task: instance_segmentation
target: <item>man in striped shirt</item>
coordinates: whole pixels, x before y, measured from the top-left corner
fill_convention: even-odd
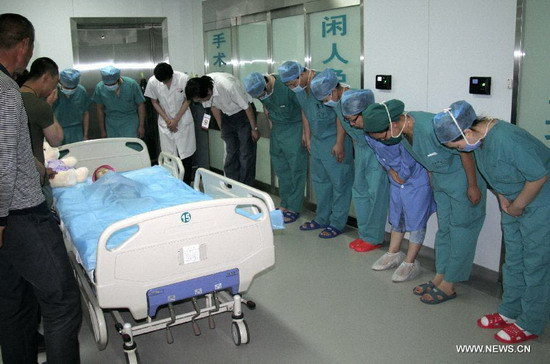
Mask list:
[[[27,116],[18,87],[12,76],[24,70],[32,56],[34,41],[34,27],[25,17],[15,14],[0,14],[0,341],[3,363],[37,363],[36,331],[41,314],[43,318],[47,357],[49,363],[79,363],[78,333],[81,320],[79,292],[68,259],[61,232],[44,201],[40,185],[40,177],[36,168],[31,148]]]

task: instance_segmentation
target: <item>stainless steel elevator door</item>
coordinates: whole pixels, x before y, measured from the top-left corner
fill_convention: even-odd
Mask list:
[[[81,83],[92,97],[96,84],[101,81],[99,69],[107,65],[113,65],[121,70],[121,76],[131,77],[139,83],[143,78],[147,80],[153,74],[153,70],[156,64],[163,61],[168,61],[165,56],[168,52],[163,49],[163,31],[161,25],[143,25],[137,24],[133,26],[128,24],[103,26],[78,24],[73,41],[75,67],[81,71]],[[99,137],[95,104],[91,103],[90,112],[90,124],[89,135],[90,139]]]

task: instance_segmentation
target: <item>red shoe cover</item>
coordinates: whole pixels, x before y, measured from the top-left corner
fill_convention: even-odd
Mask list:
[[[493,337],[498,341],[507,344],[513,344],[518,343],[537,338],[539,336],[532,334],[528,335],[519,327],[515,324],[511,324],[501,330],[509,335],[511,339],[507,340],[499,336],[497,332]]]
[[[365,242],[361,239],[359,238],[357,239],[356,239],[349,243],[349,248],[354,250],[355,246],[359,245]]]
[[[357,252],[367,252],[381,247],[381,243],[380,245],[376,245],[368,243],[363,241],[364,242],[359,243],[355,246],[352,248]]]

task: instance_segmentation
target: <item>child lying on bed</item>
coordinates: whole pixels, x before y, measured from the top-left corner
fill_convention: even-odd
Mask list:
[[[93,172],[92,177],[92,182],[94,182],[103,176],[107,173],[111,171],[113,172],[117,172],[116,171],[112,166],[108,165],[101,165]]]

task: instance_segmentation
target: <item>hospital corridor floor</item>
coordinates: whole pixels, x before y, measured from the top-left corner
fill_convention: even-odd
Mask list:
[[[423,264],[421,275],[411,282],[395,283],[391,281],[393,270],[378,272],[371,270],[371,266],[387,249],[387,243],[380,249],[367,253],[356,253],[348,248],[348,243],[358,235],[355,229],[347,227],[345,233],[333,239],[321,239],[317,237],[319,231],[301,232],[298,226],[313,216],[306,214],[282,231],[275,231],[275,267],[256,277],[245,297],[257,304],[255,311],[242,307],[249,328],[250,342],[245,345],[235,346],[231,332],[231,313],[215,315],[216,329],[209,329],[207,320],[200,320],[201,336],[195,336],[190,323],[171,328],[174,342],[167,344],[167,332],[163,330],[135,337],[141,363],[382,363],[546,363],[550,352],[550,326],[543,337],[514,346],[500,345],[493,337],[494,331],[477,328],[476,321],[481,315],[494,312],[500,300],[496,296],[477,289],[472,284],[461,284],[457,286],[458,297],[450,302],[434,306],[423,304],[412,292],[413,286],[433,278],[433,264]],[[88,322],[84,321],[80,333],[82,363],[126,363],[121,341],[110,315],[106,315],[110,341],[104,351],[98,351]]]

